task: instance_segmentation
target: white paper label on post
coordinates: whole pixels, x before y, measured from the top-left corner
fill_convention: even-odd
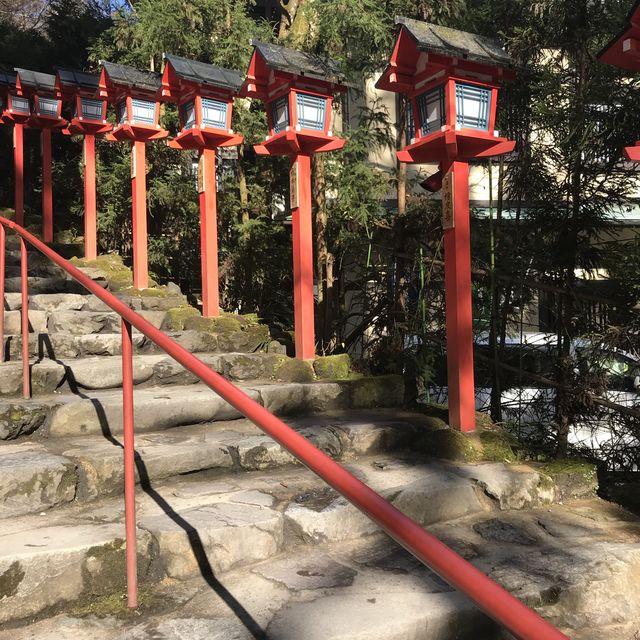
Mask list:
[[[453,172],[449,171],[444,177],[442,185],[442,223],[443,229],[451,229],[455,228],[455,197],[453,185]]]
[[[203,193],[206,189],[206,183],[205,168],[206,166],[205,155],[203,152],[200,156],[198,164],[197,187],[198,193]]]
[[[299,195],[298,191],[299,185],[299,170],[298,161],[292,163],[290,170],[290,208],[294,209],[299,207]]]

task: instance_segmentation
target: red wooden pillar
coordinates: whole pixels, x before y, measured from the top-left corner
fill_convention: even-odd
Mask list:
[[[16,122],[14,125],[14,162],[15,184],[15,219],[17,224],[24,226],[24,124]]]
[[[140,289],[148,288],[147,224],[146,201],[146,149],[144,141],[134,140],[132,151],[132,220],[133,242],[133,287]]]
[[[96,201],[96,167],[95,144],[95,135],[88,133],[84,136],[84,235],[85,260],[95,260],[97,257],[97,224]]]
[[[43,128],[41,134],[42,174],[42,204],[43,226],[43,236],[44,242],[49,243],[53,242],[53,209],[52,186],[52,160],[51,137],[51,129],[47,128]]]
[[[203,317],[215,317],[220,315],[218,281],[218,260],[216,178],[216,150],[212,148],[200,148],[199,181],[201,248],[201,262],[203,313]]]
[[[292,158],[292,173],[291,188],[297,190],[297,194],[292,194],[292,203],[298,205],[292,209],[294,297],[295,341],[295,356],[300,359],[314,359],[315,353],[313,272],[313,245],[311,191],[311,157],[307,154],[299,154]]]
[[[464,432],[474,431],[476,426],[473,359],[472,302],[470,245],[469,178],[469,163],[462,161],[453,161],[447,171],[444,182],[451,180],[452,201],[447,201],[447,194],[443,191],[443,218],[445,222],[444,238],[445,250],[445,286],[449,421],[450,426]],[[446,208],[451,206],[452,216],[448,217]]]

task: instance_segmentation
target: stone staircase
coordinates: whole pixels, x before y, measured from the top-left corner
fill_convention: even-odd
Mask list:
[[[467,600],[387,538],[370,521],[139,333],[135,337],[134,365],[140,608],[129,613],[122,598],[125,578],[120,337],[119,318],[56,271],[29,254],[34,294],[30,297],[32,400],[21,400],[19,294],[6,294],[6,363],[0,365],[0,640],[36,638],[239,640],[257,638],[276,640],[494,640],[509,638]],[[184,310],[185,298],[174,288],[149,296],[124,288],[116,294],[277,415],[431,531],[574,638],[631,639],[640,628],[640,521],[594,496],[589,482],[574,483],[576,474],[558,474],[501,460],[474,464],[443,459],[438,436],[449,434],[444,423],[432,416],[402,410],[402,382],[396,377],[331,379],[332,367],[320,360],[314,365],[291,360],[254,319],[230,317],[210,324]],[[103,271],[87,269],[94,278],[111,287]]]

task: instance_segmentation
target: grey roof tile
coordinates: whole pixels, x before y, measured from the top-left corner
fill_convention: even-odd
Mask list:
[[[132,67],[106,61],[100,61],[100,63],[106,71],[109,77],[114,84],[129,86],[155,92],[161,88],[161,75],[155,72],[147,71],[142,71]]]
[[[238,91],[244,81],[241,75],[236,71],[210,64],[192,60],[166,53],[163,58],[171,65],[178,77],[201,84],[209,85],[234,91]]]
[[[0,86],[13,88],[15,87],[16,77],[16,72],[0,70]]]
[[[55,83],[56,79],[55,75],[38,72],[33,71],[16,67],[15,70],[20,78],[21,85],[35,91],[53,93],[55,92]]]
[[[57,74],[63,87],[74,87],[78,86],[84,89],[93,90],[97,91],[99,83],[99,74],[91,73],[83,71],[63,68],[57,68]]]
[[[335,83],[341,83],[345,77],[341,71],[339,63],[332,59],[283,47],[278,45],[270,44],[252,39],[251,43],[262,56],[269,68],[294,74],[307,76]]]
[[[513,62],[511,58],[504,50],[500,41],[496,39],[404,17],[396,17],[395,22],[405,27],[416,41],[418,48],[423,51],[428,52],[457,55],[458,57],[481,63],[502,67],[512,66]]]

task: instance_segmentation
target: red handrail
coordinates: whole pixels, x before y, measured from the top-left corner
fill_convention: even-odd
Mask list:
[[[295,431],[142,317],[113,295],[94,282],[73,265],[13,221],[0,217],[0,224],[12,229],[120,315],[123,320],[136,328],[286,449],[295,457],[375,522],[401,545],[450,584],[467,595],[479,608],[521,640],[570,640],[565,635],[399,510]],[[128,375],[122,382],[132,389],[132,381]]]

